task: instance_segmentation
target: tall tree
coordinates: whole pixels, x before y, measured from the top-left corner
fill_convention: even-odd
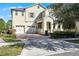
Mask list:
[[[71,4],[54,4],[54,7],[53,8],[51,7],[49,8],[53,9],[54,13],[55,17],[63,23],[63,28],[66,29],[74,29],[75,27],[75,20],[79,21],[79,4],[75,3],[77,4],[73,3],[69,3]],[[53,5],[52,3],[51,5]]]

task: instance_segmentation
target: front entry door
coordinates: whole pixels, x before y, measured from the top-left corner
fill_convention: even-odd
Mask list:
[[[47,22],[47,28],[48,32],[51,32],[51,22]]]

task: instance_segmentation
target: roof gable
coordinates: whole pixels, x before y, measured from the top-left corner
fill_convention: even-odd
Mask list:
[[[22,11],[26,11],[24,10],[27,9],[37,5],[41,6],[42,8],[47,9],[41,4],[34,4],[34,5],[23,8],[14,8],[10,10]]]
[[[36,4],[29,6],[24,9],[27,9],[34,6],[38,5],[45,9],[47,9],[41,4]]]

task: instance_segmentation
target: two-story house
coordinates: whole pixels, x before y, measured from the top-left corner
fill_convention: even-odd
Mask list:
[[[60,31],[64,30],[62,28],[62,24],[58,24],[55,20],[55,18],[53,15],[51,18],[51,14],[50,9],[45,8],[45,7],[40,4],[36,4],[27,8],[19,8],[11,9],[12,19],[12,28],[16,30],[15,32],[16,34],[20,34],[31,33],[29,34],[33,33],[37,33],[44,34],[46,30],[47,31],[49,32],[47,33],[50,33],[56,30],[62,30]]]

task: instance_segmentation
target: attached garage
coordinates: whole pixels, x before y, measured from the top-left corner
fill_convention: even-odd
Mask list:
[[[25,26],[19,25],[17,26],[16,27],[16,34],[24,34],[25,30]]]
[[[33,34],[36,33],[36,27],[34,26],[27,26],[27,31],[25,31],[29,34]]]

